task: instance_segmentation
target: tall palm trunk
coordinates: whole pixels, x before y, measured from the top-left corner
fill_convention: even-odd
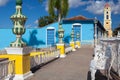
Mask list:
[[[60,25],[61,19],[61,14],[59,9],[58,18],[58,22]]]

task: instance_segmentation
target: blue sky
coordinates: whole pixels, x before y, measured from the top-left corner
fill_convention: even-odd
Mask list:
[[[75,16],[82,15],[88,18],[92,18],[97,17],[101,22],[102,24],[103,22],[103,9],[106,2],[107,2],[111,5],[112,11],[112,28],[114,28],[118,26],[119,23],[120,25],[120,0],[69,0],[69,10],[67,18]],[[37,21],[39,17],[49,15],[47,11],[48,7],[47,9],[47,1],[49,0],[42,0],[44,1],[43,3],[39,3],[39,0],[23,0],[23,14],[27,16],[28,19],[27,19],[25,27],[29,28],[31,27],[36,28],[38,26]],[[14,14],[15,12],[15,0],[0,0],[0,28],[12,28],[13,26],[11,19],[10,21],[10,16]]]

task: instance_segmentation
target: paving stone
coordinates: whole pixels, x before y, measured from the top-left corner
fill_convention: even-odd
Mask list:
[[[63,58],[60,58],[48,64],[43,66],[33,74],[35,75],[30,79],[28,80],[91,80],[89,79],[90,77],[88,76],[89,68],[90,60],[91,60],[93,52],[93,48],[80,48],[82,49],[77,49],[77,51],[69,53],[68,55],[67,53],[67,57]]]

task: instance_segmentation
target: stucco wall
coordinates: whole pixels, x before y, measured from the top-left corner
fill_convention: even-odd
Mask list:
[[[54,27],[56,30],[56,36],[55,34],[56,38],[56,44],[58,41],[58,31],[57,33],[58,27],[58,23],[54,23],[52,24],[51,24],[42,28],[26,29],[26,31],[24,35],[23,36],[23,42],[24,40],[27,44],[27,45],[40,48],[41,47],[46,47],[46,31],[47,27]],[[11,29],[0,29],[0,49],[5,49],[3,48],[8,47],[11,42],[15,41],[16,38],[14,34],[13,34]],[[85,24],[81,24],[82,30],[81,36],[81,40],[82,44],[86,44],[93,40],[93,34],[94,32],[93,33],[94,28],[93,30],[93,26],[92,22],[91,24],[87,24],[83,23]],[[70,44],[69,43],[71,39],[70,34],[71,34],[72,26],[73,23],[68,23],[70,24],[64,24],[62,25],[65,31],[64,39],[63,39],[66,44]]]

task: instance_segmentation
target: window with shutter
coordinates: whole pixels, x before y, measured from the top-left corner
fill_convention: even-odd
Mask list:
[[[74,35],[74,41],[77,41],[77,36],[76,36],[78,32],[81,36],[81,25],[73,25]]]
[[[55,29],[47,29],[47,45],[51,45],[51,46],[55,44]]]

